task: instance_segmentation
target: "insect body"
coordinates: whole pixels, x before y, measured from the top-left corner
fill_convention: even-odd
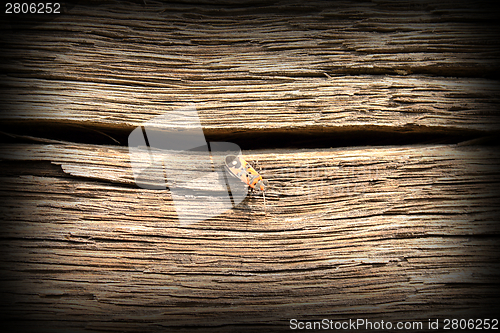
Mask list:
[[[265,206],[265,197],[264,193],[265,189],[265,182],[260,174],[247,162],[240,156],[228,155],[225,159],[225,166],[229,173],[240,180],[245,183],[253,189],[257,189],[263,191],[264,204]]]

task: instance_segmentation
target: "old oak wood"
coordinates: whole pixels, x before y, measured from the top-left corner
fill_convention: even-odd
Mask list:
[[[134,186],[127,148],[68,144],[34,145],[14,144],[3,148],[2,155],[9,162],[3,171],[3,192],[9,196],[6,213],[10,223],[3,226],[4,250],[9,252],[4,258],[12,298],[24,306],[4,310],[11,314],[21,311],[28,320],[41,320],[61,311],[73,327],[101,328],[103,320],[116,329],[127,327],[174,327],[188,324],[207,328],[229,325],[287,325],[286,320],[295,317],[343,319],[352,316],[403,320],[442,317],[449,313],[470,316],[493,314],[496,298],[490,294],[492,279],[498,273],[496,237],[498,233],[498,155],[496,150],[487,147],[454,145],[347,149],[248,151],[245,156],[262,164],[262,175],[269,180],[267,212],[263,208],[262,196],[250,196],[238,207],[210,220],[183,227],[179,226],[168,191],[146,190]]]
[[[39,15],[26,20],[11,19],[3,22],[2,40],[6,47],[1,56],[3,72],[1,98],[3,105],[2,119],[4,123],[26,125],[30,123],[55,126],[83,125],[102,130],[131,129],[154,116],[190,103],[196,103],[207,134],[225,134],[246,130],[279,130],[305,127],[310,130],[332,130],[372,126],[387,127],[406,132],[433,126],[435,130],[489,131],[498,129],[499,121],[496,112],[500,87],[494,77],[499,71],[496,7],[450,2],[423,1],[418,3],[378,1],[374,3],[274,2],[263,6],[260,2],[244,8],[229,6],[229,2],[204,6],[183,2],[168,4],[147,1],[147,5],[140,3],[92,3],[68,7],[65,13],[48,20]]]
[[[0,239],[1,319],[13,330],[58,331],[289,331],[290,318],[306,320],[365,318],[375,321],[421,321],[425,325],[429,318],[493,318],[498,314],[500,172],[498,149],[486,140],[458,141],[498,135],[499,74],[498,8],[489,3],[379,1],[371,2],[249,2],[242,8],[229,1],[201,4],[183,0],[172,4],[150,1],[127,2],[82,1],[75,5],[65,4],[62,16],[8,17],[1,22],[1,132],[2,222]],[[168,190],[146,190],[135,186],[127,146],[127,134],[145,121],[190,103],[197,107],[207,138],[250,144],[251,150],[244,150],[245,158],[262,166],[261,176],[269,180],[265,209],[261,194],[253,194],[237,207],[209,220],[180,227]],[[290,139],[295,134],[312,149],[275,149]]]

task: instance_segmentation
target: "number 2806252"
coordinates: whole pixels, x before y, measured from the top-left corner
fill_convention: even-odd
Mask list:
[[[8,14],[61,14],[61,3],[51,3],[47,2],[47,3],[43,2],[37,3],[14,3],[5,3],[5,13]]]

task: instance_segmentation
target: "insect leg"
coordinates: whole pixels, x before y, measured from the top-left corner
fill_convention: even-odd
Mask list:
[[[265,197],[265,193],[266,192],[262,191],[263,195],[263,199],[264,203],[265,213],[267,213],[267,210]]]

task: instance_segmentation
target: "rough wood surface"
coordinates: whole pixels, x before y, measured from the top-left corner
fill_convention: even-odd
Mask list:
[[[407,78],[390,76],[358,76],[350,77],[296,79],[281,83],[261,81],[257,82],[191,82],[168,88],[146,88],[94,83],[48,81],[40,79],[22,79],[10,80],[11,86],[1,92],[7,111],[2,114],[4,120],[31,121],[46,120],[50,123],[101,125],[103,129],[120,127],[130,129],[154,117],[185,106],[187,101],[195,103],[205,130],[208,134],[220,132],[235,132],[243,130],[291,130],[305,128],[311,131],[338,130],[349,128],[387,127],[404,131],[418,131],[419,126],[466,130],[495,131],[500,127],[500,121],[496,110],[500,100],[500,86],[497,82],[480,79],[463,79],[420,77]],[[26,89],[29,85],[32,96],[26,96]]]
[[[417,4],[404,1],[350,2],[271,2],[267,4],[250,2],[244,7],[236,7],[227,2],[202,5],[188,2],[164,3],[147,0],[147,4],[127,2],[80,4],[68,8],[66,13],[45,21],[40,16],[24,21],[13,19],[4,22],[1,37],[5,47],[1,56],[3,120],[32,121],[48,120],[53,124],[74,122],[116,128],[135,126],[152,117],[192,102],[197,103],[205,130],[286,129],[301,127],[317,129],[357,126],[390,126],[407,132],[405,125],[433,126],[491,131],[498,129],[499,122],[496,111],[500,94],[498,82],[484,77],[495,77],[499,70],[500,49],[498,39],[497,6],[451,2],[422,1]]]
[[[499,156],[496,149],[479,146],[436,146],[359,148],[355,149],[250,151],[245,153],[247,159],[260,161],[263,176],[269,180],[266,213],[261,196],[252,195],[236,208],[210,220],[185,227],[179,227],[168,191],[147,190],[134,187],[127,148],[68,144],[30,145],[3,146],[2,192],[9,197],[2,212],[10,223],[2,225],[3,296],[16,302],[3,310],[5,315],[17,315],[30,320],[54,320],[57,313],[64,315],[65,322],[55,322],[49,327],[69,327],[88,330],[169,329],[186,325],[200,327],[204,331],[268,329],[287,330],[290,318],[335,319],[362,317],[390,320],[425,320],[436,317],[495,315],[497,295],[491,293],[499,275],[497,236],[500,231],[498,220]]]
[[[0,21],[0,126],[1,136],[0,318],[11,331],[64,332],[159,331],[238,332],[290,331],[288,320],[355,319],[426,322],[429,318],[498,318],[500,179],[498,149],[478,140],[461,145],[438,145],[436,133],[465,138],[499,134],[500,7],[492,2],[444,1],[299,2],[295,1],[200,1],[183,0],[174,2],[141,1],[78,1],[65,3],[63,15],[3,16]],[[262,195],[254,193],[236,208],[203,222],[185,226],[178,224],[169,191],[147,190],[135,186],[126,145],[129,132],[147,120],[188,104],[196,104],[206,136],[212,141],[253,141],[253,148],[278,147],[278,140],[288,141],[292,135],[314,135],[312,149],[265,149],[244,151],[246,159],[260,162],[263,177],[269,180],[265,209]],[[434,144],[402,146],[401,133],[424,133],[416,141]],[[387,146],[326,149],[321,147],[350,146],[381,143]]]

